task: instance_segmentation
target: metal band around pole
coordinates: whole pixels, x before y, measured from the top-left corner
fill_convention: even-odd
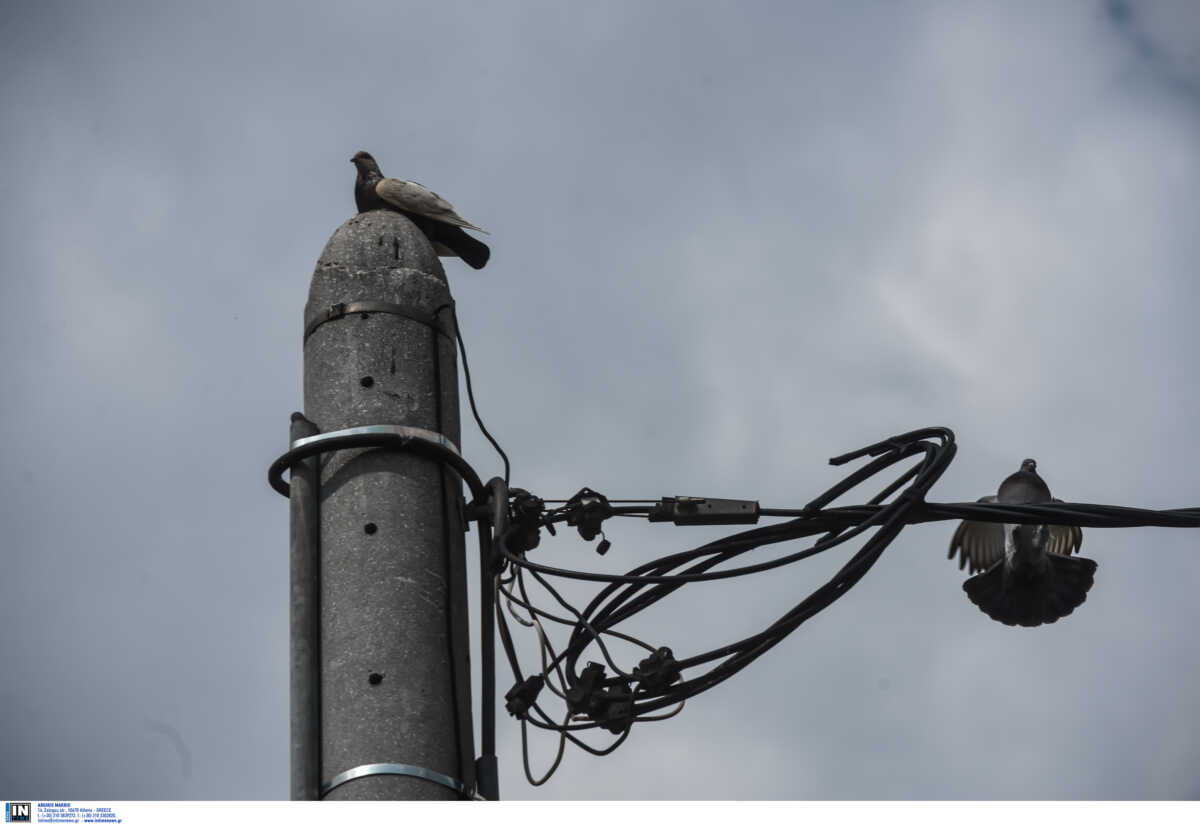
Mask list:
[[[283,479],[283,473],[295,462],[312,455],[333,450],[372,447],[405,449],[431,456],[451,466],[466,483],[475,499],[480,499],[487,493],[477,474],[463,458],[456,445],[443,435],[423,428],[399,425],[368,425],[328,432],[296,440],[288,451],[271,465],[268,472],[268,481],[275,490],[285,497],[290,495],[289,483]]]
[[[340,773],[322,785],[320,792],[323,797],[342,784],[360,778],[373,775],[396,775],[409,776],[433,782],[451,789],[468,798],[481,798],[472,793],[458,780],[427,768],[401,763],[388,763],[363,764]]]
[[[442,335],[453,340],[452,333],[445,330],[439,318],[417,312],[405,306],[388,302],[365,300],[334,304],[319,312],[305,327],[303,339],[306,342],[316,329],[324,323],[355,314],[387,313],[407,318],[432,328]]]
[[[423,428],[410,426],[381,424],[354,427],[297,439],[291,442],[291,448],[296,449],[312,443],[316,443],[346,436],[380,434],[397,435],[403,437],[429,442],[435,442],[456,455],[461,455],[456,445],[442,434]]]

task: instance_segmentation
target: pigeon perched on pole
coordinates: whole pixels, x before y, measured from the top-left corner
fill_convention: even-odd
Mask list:
[[[1041,524],[1004,524],[966,520],[959,525],[951,541],[948,558],[960,553],[960,569],[968,565],[973,576],[962,584],[970,600],[990,617],[1005,624],[1031,627],[1053,622],[1069,614],[1085,600],[1098,564],[1089,559],[1071,557],[1082,545],[1082,532],[1079,527]],[[1034,459],[1026,459],[1018,472],[1012,474],[1000,485],[997,495],[980,498],[980,503],[1035,504],[1061,501],[1052,497],[1045,481],[1039,476]]]
[[[375,159],[366,151],[359,151],[350,160],[356,165],[355,200],[359,213],[380,209],[399,212],[409,218],[429,239],[438,255],[459,257],[474,269],[481,269],[491,256],[489,246],[463,232],[463,227],[489,234],[459,216],[450,203],[436,193],[416,182],[384,177]]]

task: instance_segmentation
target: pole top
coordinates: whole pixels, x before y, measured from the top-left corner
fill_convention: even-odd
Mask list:
[[[322,291],[323,272],[343,280],[353,278],[355,274],[400,269],[419,271],[446,284],[446,278],[443,267],[427,237],[405,215],[386,210],[376,210],[355,215],[345,222],[331,235],[318,260],[309,294],[310,302],[320,297],[317,293]]]
[[[330,237],[315,266],[310,286],[305,316],[306,329],[332,306],[342,303],[373,301],[408,307],[424,316],[432,316],[434,310],[450,301],[449,287],[443,267],[430,241],[405,215],[386,210],[376,210],[356,215],[344,222]]]

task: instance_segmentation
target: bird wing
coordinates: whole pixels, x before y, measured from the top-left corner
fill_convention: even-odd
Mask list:
[[[449,202],[436,193],[416,182],[390,178],[384,178],[376,184],[375,191],[381,199],[398,209],[409,212],[448,224],[471,229],[488,234],[486,231],[474,225],[457,215]]]
[[[1050,525],[1050,534],[1049,543],[1047,548],[1048,552],[1066,556],[1079,552],[1082,541],[1082,530],[1079,526],[1056,525]],[[1055,497],[1050,500],[1056,503],[1064,503]]]
[[[1003,558],[1005,548],[1004,529],[1000,523],[965,520],[959,524],[952,538],[947,558],[953,558],[958,551],[960,569],[968,565],[971,574],[987,569]],[[979,503],[992,503],[997,501],[997,496],[986,496],[979,499]]]

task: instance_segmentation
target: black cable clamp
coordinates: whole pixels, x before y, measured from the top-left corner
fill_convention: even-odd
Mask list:
[[[596,548],[596,552],[601,555],[605,554],[611,546],[601,528],[602,522],[613,515],[613,508],[605,496],[585,486],[567,501],[563,509],[568,512],[567,524],[578,528],[580,536],[586,541],[592,541],[598,534],[602,537]]]
[[[506,708],[509,714],[519,719],[525,719],[529,710],[533,705],[545,684],[544,677],[540,674],[531,676],[523,681],[516,684],[505,694]]]
[[[573,714],[583,714],[602,728],[616,734],[624,733],[631,726],[633,719],[633,695],[628,679],[621,677],[605,681],[603,665],[590,661],[580,675],[578,682],[566,691],[566,700],[569,711]]]
[[[665,689],[681,678],[681,669],[670,647],[660,647],[640,662],[632,671],[633,678],[638,681],[639,689],[646,692],[655,692]]]
[[[508,536],[506,547],[516,555],[522,555],[538,546],[540,542],[540,527],[545,526],[553,536],[556,533],[552,524],[541,524],[545,508],[544,500],[520,488],[511,488],[509,492],[510,519],[515,528]]]

